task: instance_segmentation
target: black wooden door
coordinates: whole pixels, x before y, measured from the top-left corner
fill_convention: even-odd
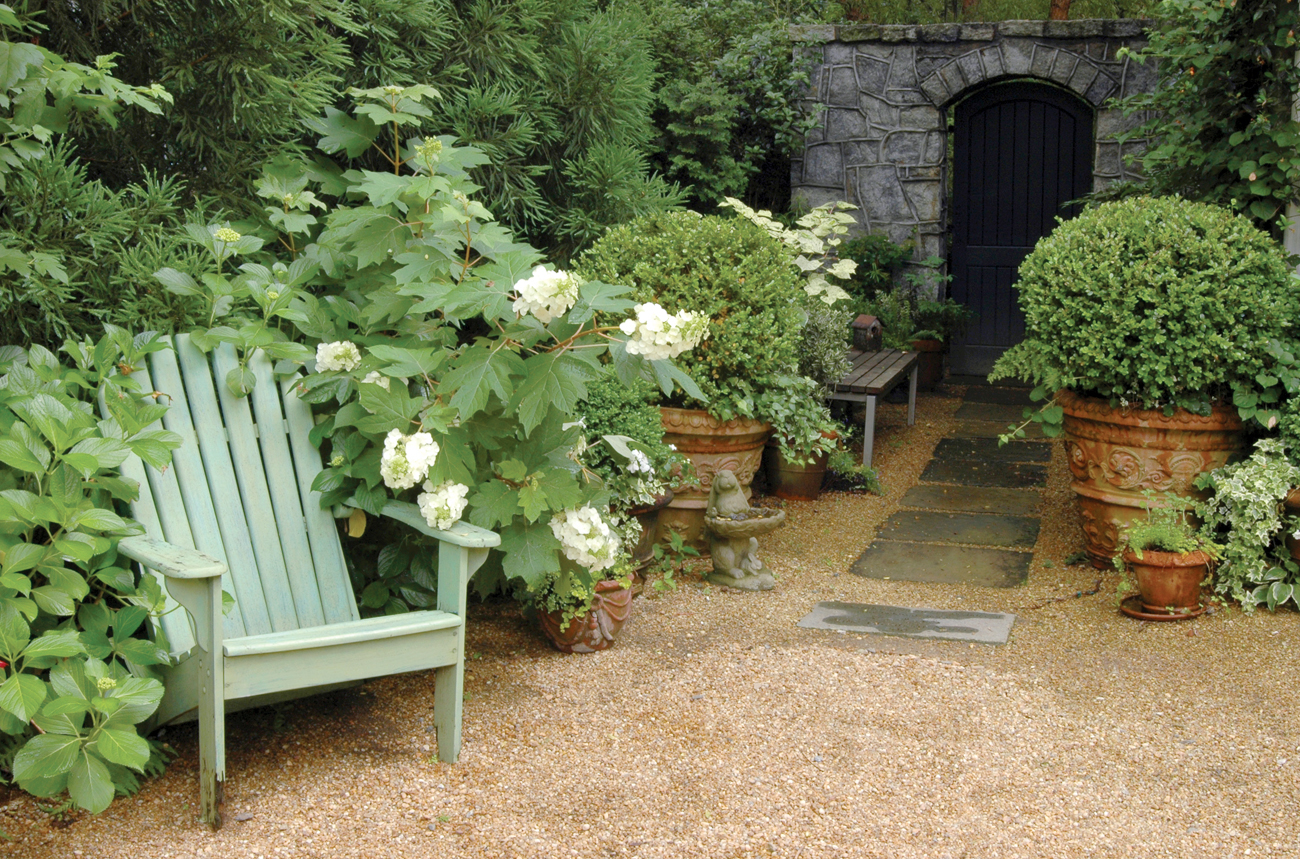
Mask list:
[[[953,227],[951,296],[978,314],[963,337],[955,338],[951,346],[951,371],[955,374],[986,374],[1004,349],[1022,340],[1026,329],[1014,286],[1018,267],[1035,243],[1055,226],[1055,217],[1073,217],[1079,207],[1062,205],[1092,191],[1093,132],[1091,107],[1076,97],[1047,85],[1021,82],[992,86],[956,105],[953,156]]]

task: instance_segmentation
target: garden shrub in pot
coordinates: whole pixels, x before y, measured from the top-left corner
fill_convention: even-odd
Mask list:
[[[1026,316],[1027,338],[1003,354],[989,378],[1019,377],[1034,383],[1036,399],[1053,398],[1037,415],[1049,436],[1066,429],[1068,457],[1093,563],[1103,567],[1115,553],[1119,527],[1142,515],[1144,489],[1162,493],[1157,503],[1186,506],[1197,475],[1224,464],[1242,446],[1241,418],[1256,417],[1259,392],[1273,363],[1269,344],[1286,336],[1300,308],[1300,298],[1280,247],[1247,220],[1221,208],[1176,198],[1137,198],[1102,204],[1061,225],[1032,251],[1020,268],[1019,299]]]

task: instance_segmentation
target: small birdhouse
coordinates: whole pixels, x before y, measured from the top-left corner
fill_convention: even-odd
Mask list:
[[[864,352],[873,352],[880,351],[882,347],[882,323],[876,316],[861,314],[851,324],[853,331],[853,349]]]

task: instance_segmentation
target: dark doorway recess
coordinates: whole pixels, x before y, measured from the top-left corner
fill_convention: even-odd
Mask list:
[[[1066,91],[1029,81],[991,85],[959,103],[954,110],[951,296],[978,314],[963,337],[955,338],[950,349],[952,374],[986,374],[1004,350],[1024,338],[1025,326],[1014,286],[1019,265],[1038,240],[1055,228],[1055,217],[1072,218],[1080,207],[1062,205],[1093,190],[1093,112],[1087,103]]]

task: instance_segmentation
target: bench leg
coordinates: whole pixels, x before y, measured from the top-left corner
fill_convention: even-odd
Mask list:
[[[864,430],[863,465],[869,467],[872,463],[874,435],[874,428],[876,412],[876,396],[870,395],[866,399]]]
[[[915,410],[919,365],[914,364],[910,370],[909,383],[907,425],[911,426],[915,424]]]

